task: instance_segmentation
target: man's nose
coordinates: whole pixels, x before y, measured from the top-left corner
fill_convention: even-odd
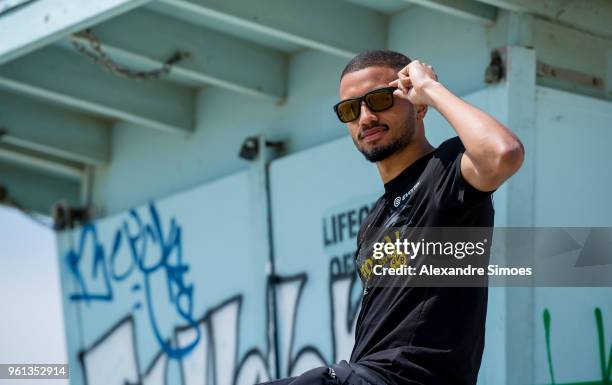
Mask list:
[[[359,121],[360,125],[364,125],[370,123],[368,122],[376,121],[378,118],[376,114],[371,110],[370,109],[365,102],[366,101],[362,101],[360,107],[360,114]]]

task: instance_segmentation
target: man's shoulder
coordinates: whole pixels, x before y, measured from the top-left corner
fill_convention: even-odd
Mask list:
[[[452,169],[460,159],[460,155],[466,150],[458,136],[457,136],[444,140],[434,151],[434,153],[430,160],[429,169],[435,173],[444,172]]]
[[[454,158],[457,154],[462,153],[466,150],[461,140],[458,136],[457,136],[444,140],[436,149],[436,151],[439,157],[448,158],[446,157]]]

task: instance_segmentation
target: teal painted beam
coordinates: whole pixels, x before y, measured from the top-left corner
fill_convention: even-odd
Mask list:
[[[45,46],[69,34],[80,30],[145,4],[151,0],[80,0],[76,2],[72,0],[37,0],[31,3],[16,9],[0,17],[0,64],[2,64]]]
[[[341,0],[346,2],[355,4],[378,11],[381,11],[388,15],[392,15],[396,13],[400,12],[407,8],[405,0]]]
[[[122,120],[147,127],[175,133],[187,134],[193,130],[195,115],[195,90],[171,84],[158,80],[136,81],[116,76],[94,64],[77,52],[70,52],[53,46],[44,48],[22,58],[15,60],[0,67],[0,87],[30,96],[44,99],[54,103],[101,116]]]
[[[584,32],[588,32],[594,34],[610,39],[612,36],[612,1],[608,0],[589,0],[588,2],[578,1],[542,0],[476,0],[479,2],[494,6],[503,9],[516,12],[526,12],[543,17],[551,21],[569,26]]]
[[[29,151],[24,151],[13,146],[2,145],[0,148],[0,159],[3,159],[8,162],[32,168],[45,172],[67,178],[72,179],[76,181],[81,182],[84,176],[83,168],[73,164],[69,164],[65,162],[47,157],[42,156]]]
[[[0,137],[0,143],[5,143],[69,160],[91,165],[100,165],[109,162],[110,146],[110,123],[87,115],[64,109],[21,96],[0,91],[0,127],[5,131]]]
[[[102,49],[115,59],[131,66],[157,68],[177,51],[186,51],[191,55],[173,66],[167,79],[197,87],[211,85],[254,96],[267,98],[276,101],[281,100],[285,94],[288,61],[287,54],[208,29],[196,26],[143,9],[138,9],[103,23],[93,28],[93,32],[102,44]],[[69,41],[64,41],[63,46],[73,49]],[[78,38],[80,43],[87,44],[86,39]]]
[[[385,48],[388,19],[384,14],[362,7],[339,1],[319,0],[262,0],[257,2],[238,0],[210,0],[205,2],[193,0],[160,0],[148,6],[155,10],[190,22],[207,25],[242,38],[264,42],[267,38],[274,47],[279,41],[300,47],[310,48],[348,59],[363,50]]]
[[[473,0],[407,0],[407,2],[418,5],[458,17],[464,19],[474,21],[487,26],[493,25],[495,23],[497,16],[497,8],[493,6],[476,2]]]
[[[25,167],[21,167],[13,164],[0,161],[0,174],[3,178],[0,182],[7,190],[10,198],[26,209],[49,215],[54,204],[62,200],[66,201],[71,205],[80,205],[80,183],[73,180],[59,177],[40,171]]]

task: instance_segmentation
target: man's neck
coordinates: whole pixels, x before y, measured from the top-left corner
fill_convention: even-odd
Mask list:
[[[402,150],[390,156],[383,160],[376,163],[380,175],[383,183],[385,184],[396,177],[404,170],[411,165],[418,159],[432,151],[435,148],[428,142],[426,138],[423,138],[423,140],[410,144]]]

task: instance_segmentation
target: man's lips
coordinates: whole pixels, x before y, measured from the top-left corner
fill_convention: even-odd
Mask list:
[[[383,136],[385,132],[387,129],[387,127],[383,125],[379,126],[376,126],[368,129],[364,131],[363,132],[361,136],[363,141],[368,142],[370,142],[378,139]]]

